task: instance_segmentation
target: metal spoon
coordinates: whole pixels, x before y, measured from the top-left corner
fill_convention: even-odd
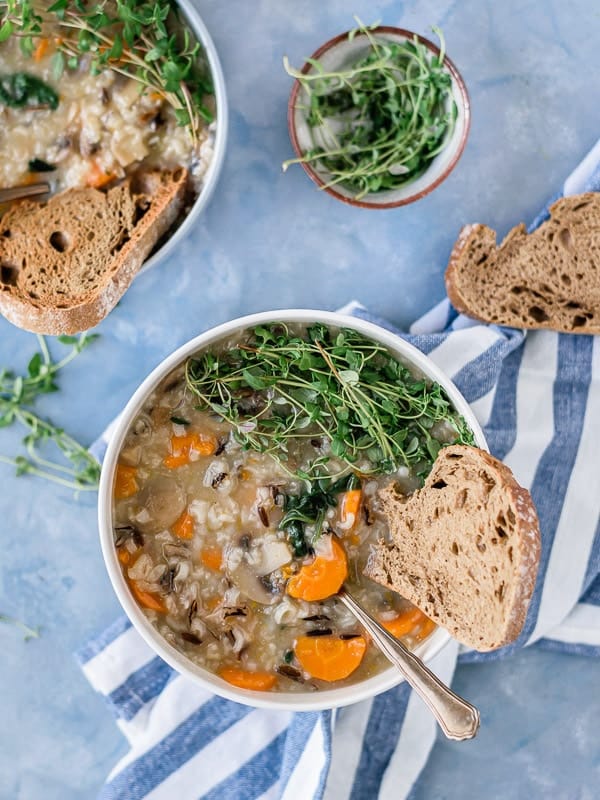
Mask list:
[[[472,705],[454,693],[433,674],[414,653],[410,652],[404,645],[381,626],[356,600],[343,585],[337,595],[340,600],[354,615],[371,636],[374,642],[389,660],[396,666],[413,689],[419,694],[436,718],[444,733],[449,739],[460,740],[473,738],[476,734],[480,723],[479,711]]]
[[[4,189],[0,189],[0,204],[3,203],[32,196],[36,196],[48,193],[50,190],[50,185],[44,181],[39,183],[32,184],[25,186],[18,186]]]

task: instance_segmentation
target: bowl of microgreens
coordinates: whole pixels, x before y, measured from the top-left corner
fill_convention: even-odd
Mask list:
[[[284,57],[284,68],[294,80],[288,106],[288,128],[296,157],[283,163],[284,171],[294,164],[300,164],[317,186],[339,200],[363,208],[392,208],[414,202],[431,192],[450,174],[464,150],[470,126],[470,101],[465,84],[455,65],[446,55],[443,34],[437,27],[432,29],[439,39],[439,47],[424,37],[400,28],[376,25],[366,26],[357,20],[359,26],[326,42],[306,62],[301,69],[295,69]]]
[[[425,355],[393,333],[364,320],[330,312],[298,309],[264,312],[227,322],[192,339],[166,358],[141,384],[119,417],[103,462],[98,511],[100,537],[104,560],[115,592],[137,631],[164,661],[203,688],[240,703],[276,709],[313,710],[342,706],[369,698],[396,685],[403,679],[369,641],[336,600],[338,572],[331,587],[322,558],[331,567],[347,562],[346,583],[381,622],[407,621],[405,601],[365,578],[362,571],[371,546],[388,533],[378,500],[378,490],[393,481],[407,495],[423,484],[441,448],[456,442],[487,448],[482,431],[468,404],[445,374]],[[413,609],[410,624],[393,633],[421,658],[428,661],[451,641],[448,632],[429,624]],[[294,576],[304,579],[310,573],[321,584],[319,593],[295,590]]]
[[[0,0],[0,105],[4,136],[0,176],[0,188],[25,185],[42,179],[50,185],[50,196],[90,187],[106,194],[119,184],[131,185],[133,193],[139,192],[146,174],[160,172],[168,192],[151,207],[156,220],[170,218],[164,233],[143,256],[145,267],[159,263],[194,225],[213,192],[223,163],[227,131],[227,108],[225,84],[218,55],[208,31],[191,0],[90,0],[56,0],[50,4],[33,0]],[[176,176],[183,176],[181,191],[175,192]]]

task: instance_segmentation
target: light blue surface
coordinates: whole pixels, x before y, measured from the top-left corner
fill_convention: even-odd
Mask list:
[[[443,296],[442,271],[461,223],[482,220],[503,233],[517,221],[530,219],[600,135],[597,90],[599,62],[600,13],[589,0],[517,2],[421,0],[413,3],[328,0],[205,1],[197,3],[221,53],[230,99],[232,129],[225,168],[214,198],[196,231],[166,263],[140,278],[101,329],[102,338],[67,371],[59,394],[44,401],[43,411],[89,443],[126,402],[136,385],[167,353],[199,331],[233,316],[274,307],[307,306],[334,308],[354,297],[404,326]],[[30,478],[16,478],[0,464],[0,532],[3,554],[0,570],[0,610],[42,626],[42,638],[24,644],[15,629],[0,627],[0,696],[0,800],[76,800],[91,798],[125,745],[108,712],[87,685],[70,653],[91,633],[111,621],[119,610],[103,568],[96,532],[94,497],[75,501],[69,493]],[[467,149],[455,172],[434,194],[411,207],[388,212],[355,211],[317,192],[299,167],[282,176],[279,163],[290,154],[284,114],[290,82],[279,65],[285,52],[296,65],[324,40],[350,26],[351,13],[426,33],[431,22],[443,26],[450,54],[468,83],[473,105],[473,125]],[[600,782],[600,666],[595,662],[533,650],[503,663],[460,667],[457,688],[481,707],[484,727],[474,743],[438,743],[415,798],[542,798],[586,800],[598,797]],[[35,339],[0,321],[0,365],[23,366],[35,347]],[[11,431],[1,431],[0,452],[14,453],[17,440]]]

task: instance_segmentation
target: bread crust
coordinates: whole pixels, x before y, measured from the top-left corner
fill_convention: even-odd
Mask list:
[[[409,497],[399,496],[392,483],[380,492],[383,508],[390,529],[392,544],[382,540],[373,547],[364,572],[366,576],[405,597],[462,643],[481,651],[495,649],[514,641],[522,630],[535,586],[541,549],[539,523],[534,505],[529,492],[518,484],[509,468],[486,452],[469,446],[457,445],[442,449],[423,488]],[[463,529],[452,527],[458,515],[444,517],[443,527],[436,529],[431,516],[427,519],[426,506],[436,493],[435,483],[448,476],[447,465],[456,457],[469,459],[469,468],[493,476],[504,503],[514,516],[507,544],[500,544],[496,554],[510,543],[511,550],[510,567],[499,574],[507,583],[497,603],[491,576],[483,568],[484,580],[477,584],[464,574],[473,569],[473,561],[466,560],[466,555],[479,552],[472,547],[473,533],[463,519]],[[458,615],[455,608],[445,607],[439,598],[452,596],[457,585],[473,592],[472,596],[465,596],[465,606]],[[503,611],[493,630],[484,630],[486,624],[477,626],[486,613],[484,602],[490,602],[489,597]],[[462,559],[439,561],[429,555],[428,547],[439,553],[448,551],[448,541],[458,542]],[[490,550],[487,556],[482,552],[479,556],[484,567],[489,567]],[[493,529],[495,522],[489,518],[486,526]],[[497,511],[499,495],[495,495],[494,503]],[[492,513],[491,501],[487,512]]]
[[[123,295],[155,245],[174,223],[182,209],[186,190],[187,172],[184,168],[171,172],[153,172],[145,174],[138,188],[131,187],[131,195],[147,197],[149,208],[140,221],[133,229],[130,237],[121,249],[108,262],[95,291],[77,299],[71,306],[67,297],[63,308],[57,305],[31,301],[14,287],[4,287],[0,294],[0,313],[16,326],[32,332],[51,335],[72,334],[94,327],[111,311]],[[65,257],[64,269],[68,271],[69,263]],[[78,190],[67,190],[63,195]],[[0,262],[3,256],[0,247]]]
[[[600,334],[600,293],[592,250],[596,248],[595,221],[600,213],[600,193],[585,194],[561,198],[550,207],[550,217],[537,229],[528,235],[523,224],[515,226],[497,247],[495,231],[482,224],[470,224],[462,228],[451,252],[445,275],[445,281],[448,297],[457,311],[481,322],[528,329],[544,329],[577,334]]]
[[[459,288],[459,282],[460,266],[464,253],[468,248],[471,242],[483,232],[491,231],[487,226],[476,223],[463,226],[453,247],[445,273],[445,284],[448,297],[451,303],[457,311],[485,323],[485,318],[477,315],[477,311],[469,308],[462,295]],[[494,246],[496,241],[494,233]]]

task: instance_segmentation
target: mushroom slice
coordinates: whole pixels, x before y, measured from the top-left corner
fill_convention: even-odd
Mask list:
[[[224,565],[227,576],[239,590],[242,596],[263,605],[271,605],[276,601],[277,595],[271,593],[267,589],[256,572],[254,566],[248,563],[246,555],[240,548],[230,546],[224,550]]]
[[[186,503],[186,493],[175,478],[164,476],[158,476],[149,480],[140,494],[140,500],[141,512],[134,516],[139,528],[143,533],[157,533],[170,527],[181,515],[185,509]]]
[[[281,540],[270,538],[262,542],[256,549],[258,557],[253,566],[256,573],[259,577],[272,573],[273,571],[290,562],[292,558],[291,552],[287,544]]]

